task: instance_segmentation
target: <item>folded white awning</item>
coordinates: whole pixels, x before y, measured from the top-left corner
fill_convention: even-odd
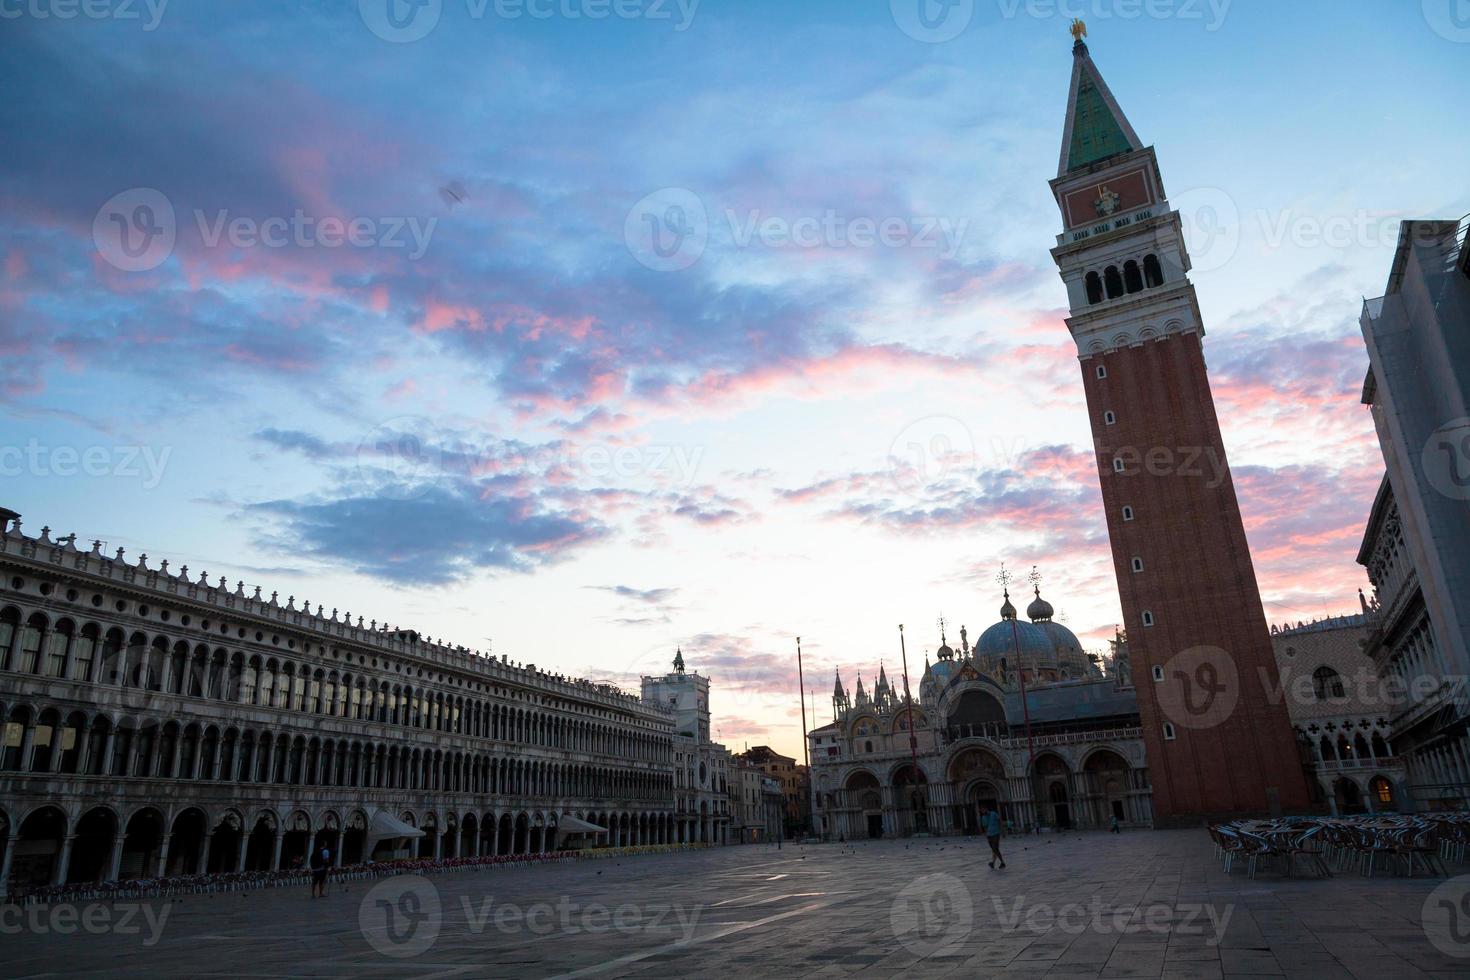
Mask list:
[[[570,815],[562,815],[558,820],[556,829],[562,833],[597,833],[606,832],[606,828],[593,824]]]
[[[394,816],[388,811],[380,809],[372,815],[368,837],[368,851],[371,852],[372,847],[377,841],[392,838],[420,838],[425,836],[424,831],[402,821]]]

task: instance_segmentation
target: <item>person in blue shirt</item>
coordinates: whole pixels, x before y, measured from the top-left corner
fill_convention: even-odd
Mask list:
[[[1001,823],[998,813],[982,803],[981,808],[981,827],[987,838],[992,854],[989,866],[994,869],[999,861],[999,868],[1004,869],[1006,865],[1000,849]]]

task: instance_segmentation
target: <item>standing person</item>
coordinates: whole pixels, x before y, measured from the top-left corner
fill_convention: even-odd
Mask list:
[[[325,845],[313,851],[311,858],[312,878],[312,898],[325,897],[328,873],[331,865],[331,851]]]
[[[1120,834],[1120,827],[1119,820],[1116,814],[1111,816],[1110,831],[1115,834]]]
[[[997,867],[996,862],[999,861],[999,868],[1004,869],[1006,865],[1000,850],[1001,822],[998,814],[987,805],[981,804],[981,825],[993,854],[988,866],[993,869]]]

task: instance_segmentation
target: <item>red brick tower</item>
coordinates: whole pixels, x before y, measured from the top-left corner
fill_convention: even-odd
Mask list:
[[[1074,62],[1058,178],[1050,182],[1065,223],[1053,255],[1068,290],[1071,314],[1066,323],[1078,347],[1152,782],[1156,825],[1171,826],[1228,814],[1300,812],[1311,807],[1307,785],[1278,678],[1267,626],[1209,384],[1202,348],[1203,328],[1178,213],[1168,205],[1153,147],[1143,146],[1090,58],[1081,23],[1074,24]]]

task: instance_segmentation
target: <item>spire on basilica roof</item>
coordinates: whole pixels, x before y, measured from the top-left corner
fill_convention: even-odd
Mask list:
[[[835,671],[834,692],[834,697],[841,699],[845,697],[845,694],[840,677],[840,667]]]
[[[1113,155],[1142,148],[1142,144],[1092,60],[1087,46],[1083,39],[1086,35],[1085,24],[1076,19],[1072,26],[1074,59],[1058,173],[1060,177]]]

